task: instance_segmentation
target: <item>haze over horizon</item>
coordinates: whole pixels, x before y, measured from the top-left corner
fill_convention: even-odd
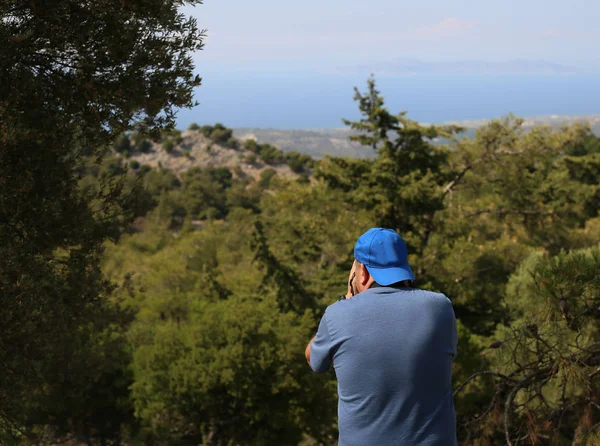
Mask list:
[[[198,72],[220,69],[257,69],[266,70],[283,68],[314,69],[327,65],[331,66],[360,64],[366,62],[381,62],[398,58],[416,58],[426,61],[450,61],[481,60],[495,62],[516,60],[542,60],[585,70],[596,69],[600,66],[596,45],[600,38],[597,19],[600,15],[600,3],[587,0],[572,0],[569,5],[557,0],[530,0],[524,3],[513,0],[492,3],[473,0],[457,0],[450,3],[442,0],[426,0],[408,5],[392,0],[374,0],[368,3],[356,0],[330,0],[326,2],[310,0],[301,3],[276,0],[230,0],[226,2],[206,0],[204,4],[195,8],[186,8],[186,12],[196,17],[200,26],[209,28],[206,48],[197,55]]]

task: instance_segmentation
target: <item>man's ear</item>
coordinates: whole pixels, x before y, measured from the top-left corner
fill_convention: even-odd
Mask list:
[[[361,264],[361,285],[364,286],[366,285],[371,277],[369,272],[364,264]]]

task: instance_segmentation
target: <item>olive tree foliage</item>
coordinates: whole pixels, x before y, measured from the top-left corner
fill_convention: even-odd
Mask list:
[[[102,277],[99,266],[104,240],[118,238],[121,227],[140,213],[135,191],[124,193],[124,183],[111,175],[101,178],[101,187],[80,190],[77,169],[82,163],[82,155],[101,155],[113,137],[137,127],[140,131],[156,132],[174,122],[175,109],[192,105],[192,89],[201,82],[193,72],[191,53],[202,48],[203,33],[194,21],[177,11],[182,4],[196,4],[200,1],[144,0],[99,2],[68,0],[31,1],[7,0],[0,4],[0,79],[0,270],[0,442],[33,435],[33,427],[54,420],[55,428],[86,437],[92,430],[98,435],[113,435],[120,422],[103,433],[98,415],[116,408],[103,407],[96,418],[87,411],[77,411],[81,404],[105,404],[85,390],[95,381],[127,379],[125,371],[96,368],[98,376],[90,376],[85,364],[100,361],[111,344],[102,340],[111,329],[117,337],[128,318],[106,305],[112,286]],[[58,389],[66,389],[69,382],[69,396]]]
[[[192,89],[200,84],[200,78],[193,73],[192,52],[202,48],[203,32],[198,29],[195,19],[186,17],[177,10],[183,4],[200,4],[198,0],[184,1],[169,0],[85,2],[52,0],[43,2],[19,0],[4,1],[0,10],[2,19],[1,36],[5,44],[0,55],[0,67],[3,79],[2,90],[3,118],[25,110],[32,120],[41,119],[34,128],[41,127],[49,131],[76,126],[81,134],[95,141],[129,129],[133,120],[140,121],[142,129],[157,129],[174,123],[175,108],[192,104]],[[55,111],[62,112],[53,117]]]

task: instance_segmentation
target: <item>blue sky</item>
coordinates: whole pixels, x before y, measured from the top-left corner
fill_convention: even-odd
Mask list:
[[[400,0],[306,0],[302,1],[278,0],[205,0],[204,4],[185,10],[197,17],[199,25],[209,31],[205,49],[196,56],[198,72],[249,70],[307,70],[389,60],[394,58],[415,57],[427,61],[472,60],[500,61],[517,59],[546,60],[583,68],[600,66],[597,45],[600,40],[600,3],[596,0],[573,0],[569,2],[554,0],[423,0],[407,2]]]

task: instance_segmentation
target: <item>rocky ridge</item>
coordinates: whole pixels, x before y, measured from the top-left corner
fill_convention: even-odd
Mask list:
[[[126,160],[130,164],[135,161],[142,166],[146,165],[153,168],[161,167],[170,170],[178,176],[193,167],[206,168],[228,167],[236,177],[250,177],[258,179],[263,171],[267,169],[274,169],[280,177],[294,178],[299,176],[284,162],[269,164],[265,163],[254,152],[244,149],[241,143],[237,149],[216,143],[199,132],[194,130],[181,131],[180,142],[174,144],[172,149],[168,152],[163,146],[161,141],[153,141],[148,149],[143,152],[138,149],[134,148],[126,155],[122,153],[116,153],[116,156]]]

